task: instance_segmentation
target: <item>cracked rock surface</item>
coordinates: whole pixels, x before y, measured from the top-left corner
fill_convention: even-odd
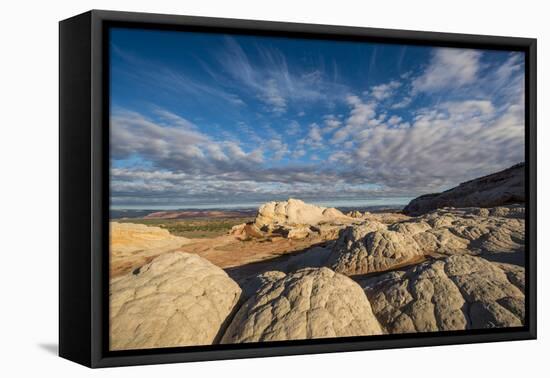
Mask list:
[[[338,239],[334,244],[327,265],[336,271],[351,276],[391,270],[407,264],[419,262],[424,256],[465,254],[482,256],[491,260],[523,265],[525,237],[524,208],[521,204],[490,208],[468,208],[458,209],[448,208],[436,210],[422,216],[388,225],[373,220],[350,226],[341,232]]]
[[[336,243],[334,247],[328,263],[331,268],[338,272],[348,275],[357,275],[375,272],[384,271],[404,263],[412,261],[416,257],[421,257],[423,254],[418,244],[413,237],[405,233],[383,229],[371,231],[372,222],[370,222],[364,227],[351,227],[343,231],[339,239]]]
[[[406,270],[392,272],[365,279],[361,283],[370,301],[374,313],[387,333],[425,332],[519,326],[523,325],[525,313],[524,286],[524,268],[514,265],[490,262],[482,258],[468,255],[456,255],[423,263]]]
[[[222,343],[230,343],[287,340],[381,334],[382,330],[371,309],[370,303],[360,286],[348,277],[334,272],[327,268],[307,268],[288,274],[277,272],[261,278],[262,285],[256,291],[241,307],[229,325],[222,339]]]
[[[162,254],[149,263],[130,273],[112,280],[110,287],[110,346],[112,350],[135,349],[193,345],[207,345],[216,341],[221,329],[240,298],[241,289],[224,271],[197,255],[178,252]]]

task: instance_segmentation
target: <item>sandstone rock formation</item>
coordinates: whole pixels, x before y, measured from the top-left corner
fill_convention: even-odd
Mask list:
[[[305,203],[303,201],[295,199],[289,199],[288,201],[278,202],[269,202],[261,206],[253,224],[255,228],[265,233],[278,234],[291,239],[299,239],[304,238],[310,235],[319,235],[326,231],[329,233],[338,226],[349,224],[355,220],[351,217],[348,217],[338,210],[334,208],[327,208]]]
[[[393,223],[405,221],[410,219],[410,216],[404,214],[400,212],[382,212],[378,213],[366,213],[363,218],[363,219],[372,221],[376,221],[388,225],[393,224]]]
[[[184,244],[189,243],[189,239],[172,235],[168,230],[158,227],[152,227],[141,224],[110,222],[111,252],[117,256],[130,255],[137,251],[154,249],[163,252],[175,249]]]
[[[463,254],[480,255],[492,260],[507,261],[522,265],[524,257],[525,227],[523,216],[524,207],[517,205],[487,209],[481,208],[447,209],[439,209],[422,216],[389,225],[374,221],[368,221],[350,226],[342,232],[332,248],[327,264],[336,271],[348,275],[358,275],[389,270],[407,264],[418,262],[424,256],[438,254],[448,255]]]
[[[357,210],[353,210],[355,211],[349,211],[348,213],[344,214],[349,217],[356,218],[362,218],[366,215],[368,215],[368,212],[367,212],[364,214]]]
[[[285,277],[287,275],[281,271],[274,270],[272,271],[268,271],[257,275],[246,281],[242,286],[243,297],[248,298],[254,295],[263,287]]]
[[[525,308],[524,297],[524,269],[518,266],[490,262],[482,258],[468,255],[457,255],[423,263],[406,270],[387,273],[377,277],[366,279],[361,282],[369,299],[376,317],[388,333],[401,333],[439,331],[522,326],[524,319]]]
[[[285,272],[290,272],[298,270],[304,268],[317,268],[325,266],[331,252],[331,248],[327,247],[316,246],[304,252],[293,256],[285,262],[283,266]]]
[[[352,211],[345,214],[334,208],[327,208],[306,203],[296,199],[289,199],[288,201],[276,202],[268,202],[260,207],[254,222],[234,226],[229,233],[242,240],[249,238],[278,237],[297,240],[309,238],[324,240],[333,240],[337,239],[341,230],[350,225],[357,224],[367,221],[374,221],[386,224],[390,224],[401,221],[408,220],[409,216],[397,212],[375,213]]]
[[[369,230],[370,221],[367,225],[355,226],[350,227],[344,231],[333,248],[333,252],[329,258],[328,263],[331,268],[338,272],[348,275],[358,275],[388,270],[406,263],[410,263],[417,260],[423,256],[423,252],[413,237],[405,233],[388,230]]]
[[[181,246],[190,243],[189,239],[172,235],[169,231],[158,227],[152,227],[141,224],[110,222],[110,246],[111,272],[112,276],[120,275],[146,263],[152,258],[166,252],[174,250]]]
[[[446,209],[437,210],[419,218],[415,218],[415,222],[420,221],[430,225],[431,229],[413,236],[425,252],[435,252],[445,254],[466,254],[481,255],[491,259],[509,260],[517,264],[523,264],[523,258],[525,239],[524,207],[520,205],[510,205],[490,209],[480,208]]]
[[[291,198],[287,201],[277,202],[269,202],[259,207],[257,216],[254,223],[259,228],[267,227],[275,225],[289,225],[293,226],[302,225],[316,225],[323,222],[332,222],[339,219],[346,220],[349,218],[335,208],[327,208],[305,203],[303,201]]]
[[[327,268],[313,269],[308,268],[286,275],[280,272],[270,277],[257,289],[256,293],[243,304],[228,327],[222,339],[222,343],[231,343],[288,340],[382,334],[382,331],[378,322],[372,313],[369,301],[359,285],[347,277],[334,272]]]
[[[468,207],[480,207],[484,208],[525,202],[525,163],[520,163],[502,171],[463,183],[456,187],[441,193],[423,195],[412,200],[403,210],[405,214],[414,215],[420,215],[439,208],[448,207],[455,207],[459,208]]]
[[[110,291],[110,348],[116,350],[211,344],[217,340],[221,329],[240,298],[241,289],[224,271],[197,255],[178,252],[171,252],[162,255],[131,273],[111,280]]]
[[[342,228],[350,224],[357,220],[344,214],[336,209],[313,205],[304,202],[296,199],[291,198],[287,201],[277,202],[269,202],[262,205],[259,209],[254,222],[234,226],[229,233],[236,236],[240,239],[245,239],[249,237],[255,238],[269,236],[278,236],[290,239],[304,239],[309,237],[327,240],[335,239]]]

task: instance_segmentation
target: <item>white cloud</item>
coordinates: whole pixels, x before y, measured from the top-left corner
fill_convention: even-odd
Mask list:
[[[444,103],[437,107],[419,110],[412,125],[408,125],[395,116],[389,117],[388,122],[397,126],[392,128],[382,125],[355,136],[358,146],[354,153],[354,164],[364,167],[363,174],[372,178],[373,182],[384,182],[385,186],[397,188],[403,186],[425,192],[442,190],[465,180],[493,172],[524,160],[524,141],[522,136],[524,131],[523,108],[511,106],[502,113],[497,112],[490,101],[467,100]]]
[[[321,132],[319,126],[315,123],[314,123],[310,125],[310,132],[309,130],[308,137],[314,142],[318,142],[322,141],[322,137]]]
[[[334,115],[327,115],[324,117],[324,125],[326,125],[322,128],[322,132],[325,133],[330,132],[336,129],[342,125],[342,122]]]
[[[301,139],[298,144],[306,145],[312,148],[324,148],[323,138],[320,127],[315,123],[309,124],[309,130],[306,138]]]
[[[263,155],[263,151],[260,149],[255,149],[247,155],[248,159],[252,162],[258,164],[264,163],[263,162],[264,160]]]
[[[399,101],[391,105],[391,108],[394,109],[400,109],[408,107],[411,103],[412,101],[412,97],[410,96],[406,96]]]
[[[413,92],[430,92],[442,90],[449,88],[457,88],[475,82],[480,66],[480,62],[481,52],[476,50],[452,48],[439,48],[434,53],[428,66],[422,75],[413,80]]]
[[[170,115],[169,117],[176,127],[165,127],[156,122],[142,116],[138,113],[120,109],[116,109],[111,119],[111,144],[112,152],[115,158],[125,158],[137,153],[140,153],[148,157],[152,157],[159,154],[167,156],[176,145],[180,146],[178,152],[180,155],[189,156],[196,156],[199,154],[196,148],[191,148],[199,144],[207,142],[209,138],[196,130],[189,121],[170,113],[161,113],[163,123],[166,123],[166,115]]]
[[[357,126],[361,126],[365,125],[368,120],[373,118],[376,114],[375,109],[376,105],[373,103],[363,103],[359,97],[351,95],[353,96],[348,96],[347,100],[348,104],[352,106],[349,118],[347,120],[347,125]]]
[[[301,148],[298,148],[293,152],[292,157],[296,159],[300,158],[306,155],[306,153],[305,149]]]
[[[382,84],[372,87],[369,93],[374,98],[379,101],[386,99],[392,96],[395,90],[401,86],[400,82],[394,80],[388,83]]]
[[[221,161],[227,161],[228,159],[227,155],[223,152],[223,150],[219,144],[218,144],[211,143],[206,145],[206,149],[208,153],[214,160]]]
[[[523,65],[524,53],[515,52],[510,54],[509,58],[505,62],[505,63],[501,65],[496,69],[495,74],[498,80],[498,85],[504,85],[511,77],[522,69]]]
[[[288,144],[284,143],[282,140],[278,139],[274,139],[267,143],[267,147],[273,152],[273,159],[276,160],[280,160],[284,157],[289,154],[290,150],[289,152]]]
[[[347,96],[347,103],[351,106],[351,110],[349,116],[346,121],[346,125],[342,128],[338,129],[333,135],[331,141],[332,144],[344,142],[348,138],[365,128],[374,126],[381,121],[376,119],[376,105],[374,102],[364,103],[358,96],[352,95]]]
[[[387,122],[388,122],[389,125],[394,126],[398,124],[402,121],[402,118],[398,116],[394,115],[390,117]]]
[[[116,108],[111,118],[111,149],[114,159],[121,160],[138,157],[162,169],[168,169],[178,172],[190,172],[203,171],[215,173],[226,170],[236,169],[242,169],[251,164],[258,164],[263,162],[263,152],[260,147],[247,153],[239,142],[229,140],[223,141],[216,141],[209,136],[198,131],[198,127],[186,119],[161,109],[155,109],[156,119],[146,117],[139,113]]]
[[[329,157],[329,161],[332,162],[342,162],[349,163],[351,159],[351,157],[349,153],[342,151],[336,151],[336,152],[330,155]]]
[[[276,113],[285,113],[287,106],[287,102],[286,98],[282,95],[281,91],[275,79],[268,79],[266,82],[264,87],[260,96],[267,104],[271,106],[271,110]]]
[[[286,133],[290,136],[294,136],[300,133],[301,127],[299,123],[297,121],[293,120],[289,123],[289,124],[286,129]]]

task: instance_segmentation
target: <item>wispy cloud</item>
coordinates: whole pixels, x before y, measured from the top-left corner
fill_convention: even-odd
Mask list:
[[[237,85],[243,86],[253,92],[259,100],[265,104],[267,110],[277,114],[282,114],[286,112],[290,102],[308,103],[320,101],[331,101],[346,90],[344,85],[331,81],[324,72],[319,69],[305,71],[297,68],[290,69],[284,54],[276,49],[255,47],[259,53],[260,61],[252,61],[237,41],[231,37],[225,37],[225,49],[218,53],[218,62],[223,69],[232,79],[236,80]]]
[[[135,70],[135,79],[178,99],[204,101],[205,107],[199,118],[192,112],[180,111],[177,106],[167,108],[153,95],[149,106],[116,106],[111,117],[112,184],[113,204],[180,205],[196,203],[258,202],[295,196],[307,200],[334,199],[404,198],[445,189],[468,179],[502,169],[524,159],[524,61],[521,53],[508,54],[459,49],[434,49],[424,55],[402,48],[396,49],[389,73],[381,79],[371,75],[387,69],[379,61],[388,51],[371,49],[356,67],[363,67],[368,78],[368,84],[334,56],[324,62],[318,51],[287,50],[276,44],[259,44],[250,39],[229,36],[202,55],[198,65],[205,77],[191,75],[184,67],[161,65],[120,49],[116,54]],[[218,118],[228,112],[221,104],[236,110],[230,117]],[[357,57],[354,49],[346,57]]]
[[[432,58],[423,74],[415,79],[412,84],[414,92],[430,92],[442,90],[449,88],[455,88],[475,82],[480,66],[481,51],[455,48],[439,48],[434,51]]]
[[[242,98],[235,93],[220,86],[208,84],[193,78],[188,74],[163,62],[156,61],[137,56],[113,44],[111,47],[114,54],[125,62],[125,68],[124,72],[114,72],[114,74],[132,76],[134,81],[143,82],[145,86],[157,88],[169,93],[176,93],[193,96],[192,99],[205,100],[215,98],[232,105],[243,106],[245,103]]]

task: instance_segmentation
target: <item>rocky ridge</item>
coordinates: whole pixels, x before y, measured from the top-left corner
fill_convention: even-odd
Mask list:
[[[518,263],[523,261],[525,236],[524,207],[517,205],[512,205],[488,209],[471,208],[459,209],[440,209],[419,217],[387,226],[374,220],[347,227],[333,245],[328,264],[335,271],[349,275],[358,275],[384,271],[396,268],[405,264],[416,262],[427,256],[460,254],[483,255],[490,259]]]
[[[525,163],[520,163],[502,171],[478,178],[462,183],[456,187],[441,193],[423,195],[414,199],[404,208],[403,213],[410,215],[420,215],[439,208],[448,207],[462,208],[467,207],[478,207],[487,208],[517,203],[525,203]]]

